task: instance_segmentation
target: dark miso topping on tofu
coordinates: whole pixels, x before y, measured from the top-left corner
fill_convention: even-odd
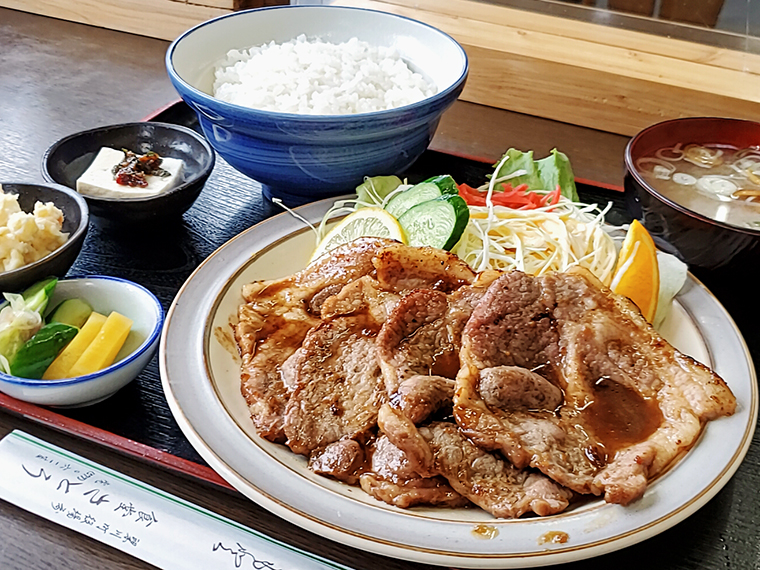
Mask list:
[[[151,175],[153,176],[166,177],[170,175],[170,172],[160,167],[162,159],[157,153],[150,151],[143,155],[139,155],[127,149],[122,149],[125,156],[123,160],[113,167],[112,171],[115,181],[120,185],[143,188],[148,186],[147,176]]]

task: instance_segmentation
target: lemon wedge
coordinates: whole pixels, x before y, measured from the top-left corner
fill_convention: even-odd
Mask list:
[[[309,261],[311,262],[325,253],[339,246],[350,242],[361,237],[376,237],[393,239],[406,244],[406,238],[402,229],[395,217],[382,208],[376,207],[366,207],[355,211],[347,216],[327,233],[317,246]]]

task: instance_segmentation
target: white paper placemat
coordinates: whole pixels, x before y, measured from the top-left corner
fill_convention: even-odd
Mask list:
[[[312,570],[322,569],[345,570],[349,568],[290,546],[168,493],[86,459],[16,429],[0,441],[0,497],[15,505],[164,569],[197,569]]]

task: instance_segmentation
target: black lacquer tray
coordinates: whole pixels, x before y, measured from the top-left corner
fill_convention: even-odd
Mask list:
[[[167,311],[176,293],[200,262],[235,235],[281,211],[279,207],[263,199],[260,184],[238,173],[218,157],[215,169],[196,203],[183,216],[172,223],[137,231],[113,225],[94,217],[83,248],[69,275],[105,274],[125,278],[142,284],[155,293]],[[46,408],[21,402],[0,393],[0,407],[49,426],[206,481],[229,487],[198,455],[183,434],[172,416],[162,390],[157,361],[155,357],[137,379],[108,400],[86,408],[76,409]],[[415,183],[433,175],[449,173],[459,182],[480,185],[493,168],[489,162],[428,150],[407,172],[397,173]],[[741,306],[732,307],[732,292],[729,280],[719,276],[700,276],[737,320],[755,358],[760,344],[752,322],[753,314]],[[613,205],[607,216],[609,223],[620,224],[630,220],[624,205],[622,189],[579,180],[578,188],[582,201],[603,205],[611,201]],[[175,102],[152,115],[149,120],[180,124],[198,129],[197,118],[191,109],[182,102]]]

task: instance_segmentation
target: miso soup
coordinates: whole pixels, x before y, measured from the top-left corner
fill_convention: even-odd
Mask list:
[[[652,155],[637,160],[636,167],[651,186],[664,197],[695,212],[720,222],[742,228],[760,229],[760,148],[750,148],[738,149],[727,145],[711,144],[704,145],[690,144],[678,144],[672,147],[660,149]]]

